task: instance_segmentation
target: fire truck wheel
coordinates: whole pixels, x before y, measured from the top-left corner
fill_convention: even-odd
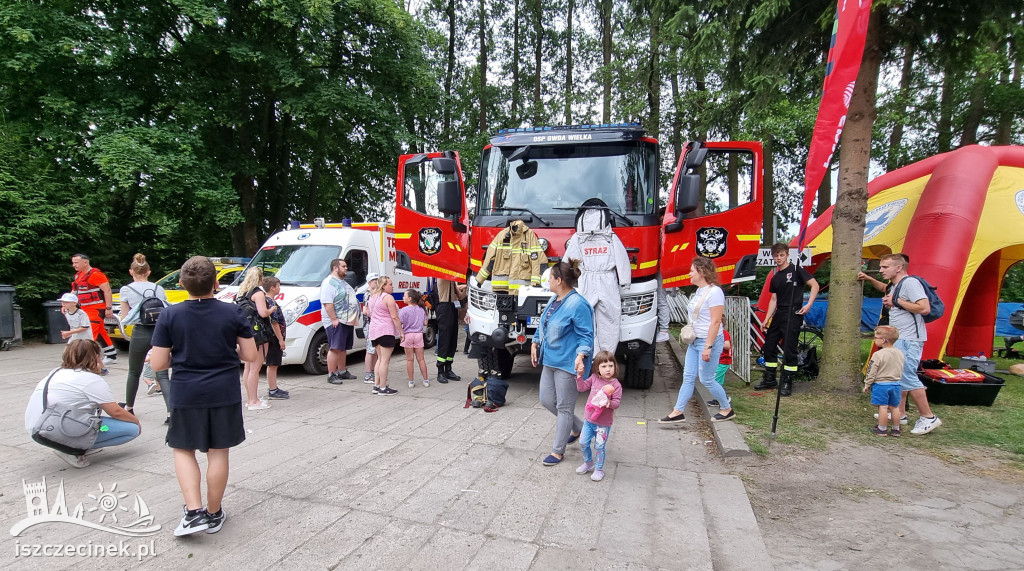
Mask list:
[[[647,390],[653,385],[653,369],[644,369],[640,367],[640,355],[627,355],[625,361],[625,372],[623,385],[629,388]]]
[[[305,361],[303,365],[305,371],[310,374],[317,375],[322,375],[327,373],[327,361],[328,343],[325,330],[321,328],[313,337],[311,341]]]
[[[485,375],[490,375],[492,370],[493,371],[497,370],[497,364],[494,350],[490,348],[481,348],[481,354],[478,360],[478,371]]]

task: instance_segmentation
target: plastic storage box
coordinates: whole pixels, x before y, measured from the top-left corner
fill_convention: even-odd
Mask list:
[[[966,356],[961,358],[960,363],[960,368],[971,369],[982,373],[993,374],[995,373],[995,361],[991,360],[984,360],[977,356],[973,357]]]
[[[949,405],[974,406],[991,406],[1004,384],[1004,380],[988,373],[982,373],[985,380],[981,383],[947,383],[940,380],[930,378],[919,372],[918,376],[927,389],[927,396],[929,403]]]

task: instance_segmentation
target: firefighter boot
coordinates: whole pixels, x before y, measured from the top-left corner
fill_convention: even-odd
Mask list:
[[[774,389],[777,385],[776,378],[776,372],[777,366],[766,366],[764,372],[762,381],[753,387],[756,390]]]
[[[445,372],[446,370],[444,363],[438,362],[436,366],[437,368],[437,380],[439,383],[446,384],[449,382]]]
[[[452,371],[452,363],[448,362],[445,366],[445,375],[448,380],[457,382],[462,380],[460,376],[456,374]]]
[[[792,393],[792,388],[793,378],[795,373],[793,371],[783,370],[780,381],[780,387],[779,391],[781,396],[790,396]]]

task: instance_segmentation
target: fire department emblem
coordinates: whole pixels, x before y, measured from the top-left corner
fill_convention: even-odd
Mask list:
[[[432,227],[422,228],[419,232],[419,248],[420,252],[426,255],[433,255],[440,252],[442,243],[442,233],[440,228]]]
[[[728,232],[726,229],[719,227],[705,227],[697,230],[696,235],[696,250],[698,255],[714,259],[722,256],[726,253]]]

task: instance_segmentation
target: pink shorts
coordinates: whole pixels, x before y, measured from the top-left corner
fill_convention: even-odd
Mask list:
[[[423,332],[406,332],[403,340],[400,345],[405,348],[424,348]]]

